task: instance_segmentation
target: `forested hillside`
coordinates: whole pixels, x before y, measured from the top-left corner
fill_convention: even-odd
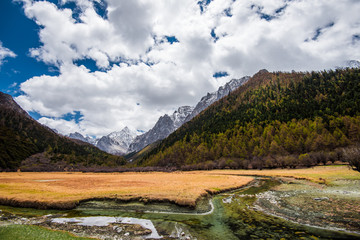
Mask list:
[[[190,168],[195,165],[199,168],[230,167],[237,168],[290,167],[315,165],[321,162],[340,160],[344,152],[343,148],[360,142],[360,69],[340,69],[339,70],[307,73],[285,73],[279,72],[271,73],[263,70],[253,76],[246,84],[223,99],[214,104],[191,121],[184,125],[136,163],[140,166],[160,166]]]
[[[68,138],[60,136],[48,128],[40,124],[33,119],[15,103],[11,96],[0,92],[0,169],[14,170],[20,167],[21,163],[26,159],[23,169],[40,170],[60,170],[76,168],[82,166],[116,166],[126,163],[123,158],[105,153],[93,146],[80,141],[72,140]]]

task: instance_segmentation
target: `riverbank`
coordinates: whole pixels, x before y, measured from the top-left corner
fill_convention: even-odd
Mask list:
[[[254,205],[254,209],[300,224],[335,230],[340,230],[360,234],[360,180],[339,180],[333,181],[331,185],[319,184],[307,181],[288,178],[281,178],[281,184],[262,194],[259,194]]]
[[[191,211],[187,208],[182,208],[172,204],[159,205],[129,203],[119,204],[115,202],[110,204],[102,202],[98,205],[83,203],[74,210],[61,211],[55,210],[43,210],[16,208],[1,206],[0,221],[0,239],[3,231],[9,231],[17,225],[17,231],[21,231],[22,226],[26,232],[29,225],[39,227],[34,230],[43,232],[44,228],[69,232],[73,235],[101,239],[180,239],[184,240],[195,239],[199,240],[224,239],[282,239],[359,239],[360,235],[348,233],[338,229],[321,229],[313,226],[320,222],[313,222],[311,226],[297,224],[288,219],[275,217],[274,214],[265,213],[264,209],[258,209],[259,200],[264,200],[276,205],[282,199],[274,199],[270,193],[278,191],[288,184],[302,187],[302,183],[296,184],[290,182],[286,183],[283,179],[277,179],[269,177],[259,177],[249,185],[240,189],[212,196],[211,201],[213,205],[208,212],[199,215],[195,209]],[[54,233],[49,230],[50,237]],[[1,238],[5,240],[14,238]],[[53,239],[49,237],[43,239]]]
[[[360,180],[360,172],[355,171],[351,169],[348,165],[328,165],[324,166],[315,166],[310,168],[288,169],[274,169],[252,170],[214,170],[210,173],[216,174],[229,175],[252,176],[257,176],[280,177],[285,177],[303,180],[307,180],[312,182],[321,184],[330,185],[337,180]]]
[[[259,239],[263,238],[282,239],[359,239],[360,213],[360,173],[351,170],[344,166],[323,166],[308,169],[248,171],[238,170],[220,170],[205,172],[200,171],[183,173],[176,173],[173,177],[182,182],[182,190],[190,185],[183,179],[205,179],[211,175],[212,182],[221,181],[225,175],[231,180],[242,179],[238,174],[259,175],[249,179],[250,183],[232,191],[223,192],[226,188],[220,189],[213,186],[210,190],[205,188],[206,196],[198,198],[195,208],[184,207],[174,203],[145,201],[141,202],[98,201],[81,202],[74,210],[61,211],[57,210],[43,210],[19,208],[0,206],[1,211],[0,228],[0,239],[4,231],[9,231],[16,224],[24,227],[24,232],[31,225],[38,226],[37,230],[44,231],[44,227],[55,230],[62,230],[81,237],[93,237],[101,239],[150,239],[151,234],[156,238],[160,237],[164,239]],[[59,178],[35,179],[37,182],[51,184],[60,182]],[[82,223],[85,223],[109,222],[106,226],[86,226]],[[132,220],[131,226],[124,225],[123,219]],[[145,177],[138,180],[143,181],[150,179]],[[223,186],[221,182],[217,182],[217,186]],[[111,174],[118,178],[120,174]],[[7,214],[13,215],[10,219]]]

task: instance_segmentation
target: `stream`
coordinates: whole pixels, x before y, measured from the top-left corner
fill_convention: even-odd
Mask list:
[[[344,195],[339,188],[330,188],[316,192],[313,186],[309,187],[304,182],[292,180],[288,182],[278,179],[257,177],[253,183],[243,188],[214,196],[210,199],[206,198],[200,200],[195,209],[190,209],[167,203],[141,203],[137,202],[123,203],[112,201],[91,201],[83,203],[74,210],[66,211],[26,209],[0,206],[0,227],[11,224],[36,225],[58,230],[64,230],[83,237],[93,237],[101,239],[179,239],[183,240],[190,239],[317,239],[360,239],[360,224],[360,212],[352,216],[351,224],[341,219],[341,211],[336,215],[332,209],[328,210],[334,217],[334,221],[327,219],[326,210],[322,209],[324,215],[314,214],[310,216],[306,207],[308,201],[327,206],[334,200],[334,204],[339,204],[339,199],[332,196],[333,192],[339,191],[340,195]],[[354,204],[360,195],[356,187],[354,191],[346,190],[350,193],[346,200],[350,204]]]

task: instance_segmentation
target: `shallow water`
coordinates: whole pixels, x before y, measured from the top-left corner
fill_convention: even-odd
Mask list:
[[[190,209],[166,203],[135,203],[99,202],[95,201],[84,203],[74,210],[68,211],[58,211],[61,217],[49,217],[56,223],[71,224],[83,224],[97,226],[114,223],[125,223],[138,224],[152,231],[152,235],[147,235],[142,238],[157,238],[161,237],[179,239],[262,239],[268,238],[273,239],[359,239],[360,235],[352,234],[296,224],[281,218],[275,217],[256,210],[257,199],[265,199],[267,204],[277,205],[277,199],[271,196],[277,196],[276,191],[272,193],[273,189],[291,188],[272,178],[258,178],[251,186],[227,193],[217,195],[213,197],[211,202],[213,206],[209,203],[209,199],[202,199],[196,209]],[[21,216],[21,211],[39,213],[38,215],[45,215],[46,211],[32,209],[28,210],[5,207],[6,211],[15,211]],[[356,191],[353,189],[341,190],[341,187],[327,189],[331,191]],[[303,191],[304,186],[300,184],[299,189],[294,184],[290,187]],[[311,225],[317,225],[316,221]]]
[[[87,226],[107,226],[112,223],[138,224],[139,225],[143,227],[152,231],[152,233],[143,237],[146,238],[157,239],[162,238],[158,233],[151,220],[134,218],[124,217],[111,217],[99,216],[95,216],[93,217],[88,217],[66,218],[56,218],[52,219],[52,222],[57,223],[63,224],[70,223],[75,223],[76,225]]]

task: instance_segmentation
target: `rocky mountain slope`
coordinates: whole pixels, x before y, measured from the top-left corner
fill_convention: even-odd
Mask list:
[[[158,141],[164,139],[185,123],[189,121],[210,105],[227,95],[248,81],[249,77],[244,77],[240,79],[234,79],[222,86],[215,92],[209,93],[200,100],[196,107],[184,106],[179,107],[173,114],[161,116],[152,129],[138,136],[130,131],[127,127],[119,132],[114,132],[102,137],[99,139],[94,139],[87,137],[85,137],[79,133],[70,133],[69,137],[83,141],[92,144],[102,150],[109,153],[119,155],[123,155],[127,153],[135,152],[139,151],[148,145]]]
[[[89,143],[96,146],[96,144],[98,140],[99,139],[96,139],[88,137],[85,138],[83,135],[77,132],[73,133],[71,133],[67,136],[70,138],[79,140],[85,142]]]
[[[271,73],[265,70],[261,70],[242,86],[232,93],[213,104],[141,157],[132,161],[138,162],[138,166],[151,166],[174,167],[185,169],[240,168],[264,168],[310,166],[331,161],[342,160],[349,146],[360,144],[360,81],[360,68],[347,68],[343,69],[307,73],[297,72],[286,73],[280,72]]]
[[[235,90],[242,85],[248,81],[250,77],[247,76],[240,79],[233,79],[229,82],[219,88],[218,91],[212,92],[213,93],[208,93],[206,96],[202,97],[200,101],[196,106],[192,112],[186,118],[184,122],[188,122],[202,111],[215,102],[222,98],[226,96],[231,92]]]
[[[240,79],[234,79],[222,86],[215,92],[209,93],[205,96],[201,98],[200,102],[195,106],[197,107],[183,106],[181,107],[170,116],[167,114],[159,118],[157,122],[154,127],[147,132],[141,135],[136,137],[133,143],[129,146],[128,152],[135,152],[139,151],[148,145],[160,140],[164,139],[185,123],[189,121],[209,106],[220,99],[226,96],[233,91],[248,81],[250,77],[244,77]]]
[[[141,135],[136,137],[129,147],[128,152],[136,152],[142,149],[148,145],[153,143],[159,140],[161,140],[167,137],[184,123],[187,116],[192,112],[194,108],[189,106],[182,106],[170,116],[166,114],[158,119],[154,127],[147,132]]]
[[[118,155],[123,155],[127,153],[130,145],[134,140],[137,135],[136,133],[131,131],[128,127],[126,127],[120,131],[116,132],[113,132],[107,135],[100,138],[94,139],[96,138],[85,137],[81,134],[77,132],[68,134],[68,137],[79,140],[84,142],[89,143],[97,147],[101,150],[111,154]]]
[[[70,165],[74,166],[117,165],[124,163],[122,158],[110,155],[89,144],[76,140],[65,137],[59,135],[49,128],[39,123],[33,119],[14,101],[10,95],[0,92],[0,169],[14,170],[20,167],[23,161],[35,155],[38,155],[27,162],[30,163],[24,167],[28,169],[32,166],[38,166],[42,165],[48,170],[55,170],[54,166],[58,165],[56,170],[60,171]]]
[[[128,127],[125,127],[125,128],[118,132],[113,132],[106,136],[104,136],[97,141],[96,146],[100,149],[106,152],[117,155],[122,155],[126,154],[130,145],[136,137],[136,133],[132,132]]]

